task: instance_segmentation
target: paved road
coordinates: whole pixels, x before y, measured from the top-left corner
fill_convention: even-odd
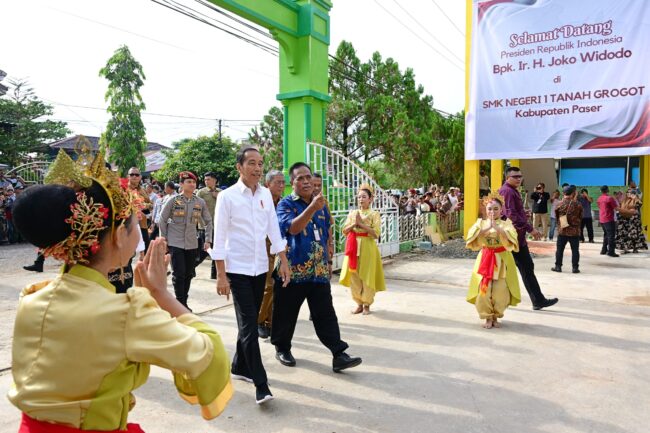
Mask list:
[[[155,367],[148,383],[136,392],[137,404],[131,417],[149,432],[206,432],[325,433],[414,432],[645,433],[650,422],[650,375],[650,285],[649,255],[645,253],[613,259],[598,255],[598,245],[584,245],[581,275],[551,273],[552,260],[540,255],[535,262],[544,292],[562,298],[555,309],[534,313],[527,298],[518,307],[507,310],[503,329],[483,330],[472,305],[463,302],[472,260],[433,259],[423,255],[404,255],[386,266],[389,291],[379,294],[372,316],[352,316],[348,312],[352,304],[346,289],[335,284],[333,292],[343,338],[351,345],[350,353],[364,357],[363,365],[344,374],[331,373],[331,358],[315,336],[304,307],[297,327],[293,351],[299,365],[293,369],[281,366],[273,357],[273,346],[263,342],[262,353],[276,400],[261,409],[254,404],[254,387],[236,381],[236,394],[224,414],[212,423],[202,420],[196,407],[187,406],[175,394],[169,373]],[[231,354],[237,333],[233,309],[214,295],[213,283],[206,278],[209,267],[201,266],[199,279],[190,296],[190,305],[197,310],[223,307],[202,316],[221,333]],[[0,399],[0,432],[16,432],[20,414],[4,399]],[[18,271],[8,280],[5,273],[0,282],[3,299],[34,277]],[[4,314],[11,302],[3,302],[3,328],[11,328],[10,313]],[[0,375],[0,390],[10,387],[11,375]],[[3,359],[8,344],[3,333]]]

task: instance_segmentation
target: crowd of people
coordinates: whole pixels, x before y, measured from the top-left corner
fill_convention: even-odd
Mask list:
[[[400,215],[418,215],[426,213],[434,212],[440,215],[446,215],[452,212],[458,211],[463,209],[463,194],[460,188],[456,187],[450,187],[447,189],[443,186],[432,184],[425,191],[424,188],[419,189],[411,188],[402,193],[390,195],[394,202],[398,207]]]
[[[13,222],[13,215],[12,211],[15,200],[24,190],[27,185],[24,179],[13,172],[6,176],[4,170],[0,170],[0,245],[17,243],[22,241],[21,237],[19,232],[15,230]]]

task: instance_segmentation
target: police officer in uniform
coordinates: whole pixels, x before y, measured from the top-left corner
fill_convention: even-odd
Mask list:
[[[214,221],[214,211],[215,211],[217,196],[222,190],[216,187],[218,181],[216,172],[211,171],[204,174],[205,187],[198,190],[196,195],[205,201],[213,221]],[[199,224],[199,247],[201,248],[205,241],[205,227],[202,221]],[[197,265],[203,262],[206,257],[208,257],[208,253],[204,251],[199,251],[199,256],[197,260]],[[211,279],[216,279],[216,267],[215,262],[211,260]]]
[[[187,302],[191,281],[195,274],[196,259],[198,255],[197,225],[200,219],[204,221],[206,236],[204,250],[210,248],[212,240],[212,218],[204,200],[194,195],[196,188],[197,178],[193,173],[186,171],[180,173],[179,178],[182,193],[170,199],[162,209],[160,219],[160,235],[166,239],[171,256],[172,272],[172,280],[176,297],[179,302],[189,309]]]

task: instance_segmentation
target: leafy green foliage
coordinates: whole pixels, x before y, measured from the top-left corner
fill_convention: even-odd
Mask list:
[[[390,58],[384,60],[379,53],[375,52],[367,63],[361,63],[350,43],[343,41],[338,48],[336,57],[342,60],[346,65],[334,59],[330,63],[330,91],[333,98],[328,115],[328,144],[354,160],[373,173],[381,185],[387,188],[402,188],[433,183],[446,184],[460,184],[463,176],[464,141],[464,118],[462,114],[445,117],[434,109],[432,97],[424,94],[424,88],[416,83],[415,74],[412,69],[401,71],[397,62]],[[379,169],[385,170],[388,174],[380,175]]]
[[[41,119],[54,113],[52,107],[37,98],[33,90],[26,81],[13,81],[9,83],[13,89],[9,94],[0,99],[0,161],[16,167],[26,160],[28,153],[46,153],[48,144],[52,142],[63,138],[70,133],[65,122]]]
[[[327,115],[327,144],[362,166],[385,188],[403,188],[434,183],[449,185],[461,185],[463,180],[464,142],[464,113],[444,116],[434,109],[433,98],[424,93],[424,88],[416,83],[415,72],[411,69],[401,71],[397,62],[390,58],[384,60],[379,53],[374,53],[371,59],[362,64],[351,42],[342,41],[337,50],[335,59],[330,60],[330,93],[332,98]],[[270,143],[275,143],[270,147],[281,149],[282,135],[282,117],[268,119],[267,115],[264,122],[249,134],[252,142],[263,148]],[[281,116],[281,111],[273,107],[269,113],[276,111]]]
[[[264,158],[264,167],[265,173],[273,169],[282,170],[283,162],[283,113],[281,109],[277,107],[272,107],[259,125],[253,128],[249,133],[249,140],[251,144],[259,149]]]
[[[164,182],[169,180],[178,181],[178,176],[181,171],[192,171],[200,177],[209,170],[217,173],[219,184],[234,184],[239,177],[236,167],[236,151],[238,147],[229,137],[223,136],[221,142],[217,133],[211,136],[202,136],[195,138],[187,138],[175,143],[173,149],[163,151],[167,158],[162,168],[154,173],[154,178],[159,181]]]
[[[129,168],[134,166],[145,170],[145,159],[144,154],[147,144],[145,128],[141,118],[141,111],[146,108],[139,91],[146,79],[141,65],[132,55],[127,46],[122,46],[117,50],[100,71],[100,75],[109,81],[108,89],[105,95],[105,100],[110,102],[107,110],[111,116],[102,137],[109,151],[109,161],[117,165],[122,176],[126,174]]]

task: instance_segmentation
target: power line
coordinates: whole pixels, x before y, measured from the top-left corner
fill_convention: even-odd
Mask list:
[[[447,19],[463,38],[465,38],[465,33],[460,30],[460,29],[451,19],[445,12],[437,3],[435,0],[431,0],[432,2],[440,11]]]
[[[267,45],[252,40],[253,36],[240,29],[236,30],[246,36],[236,34],[206,20],[210,19],[232,28],[233,27],[193,9],[188,6],[180,4],[173,0],[151,0],[154,2],[198,21],[216,28],[276,56],[279,56],[279,49],[275,47],[271,47]],[[233,20],[262,34],[267,37],[273,39],[270,35],[253,26],[247,24],[243,21],[230,15],[213,5],[209,4],[202,0],[195,0],[196,2],[209,8]],[[374,78],[364,75],[368,81],[367,83],[376,90],[385,91]],[[331,58],[363,75],[359,69],[330,54]],[[360,85],[360,81],[346,73],[345,71],[338,70],[345,78]],[[427,42],[422,40],[447,60],[451,62],[451,60],[445,56]],[[432,108],[436,111],[446,116],[450,116],[450,114],[438,109]],[[195,14],[199,14],[207,18],[202,18]],[[459,68],[454,63],[451,64]]]
[[[152,0],[153,2],[179,13],[220,30],[234,37],[259,48],[273,55],[278,56],[277,48],[271,47],[226,29],[210,22],[204,18],[202,18],[191,12],[185,9],[194,10],[186,6],[178,5],[182,7],[179,7],[172,5],[169,0]],[[242,30],[240,32],[245,34]]]
[[[66,15],[72,16],[79,19],[103,26],[126,33],[145,39],[167,46],[175,48],[180,50],[187,51],[191,51],[187,49],[164,41],[153,38],[134,32],[114,26],[109,24],[85,17],[66,11],[61,10],[50,6],[45,6],[50,9]]]
[[[423,42],[428,46],[451,64],[451,65],[462,71],[464,70],[460,67],[445,55],[415,32],[387,9],[376,0],[374,0],[375,3],[395,20],[399,23],[406,29]]]
[[[416,23],[427,33],[439,44],[449,53],[456,59],[462,63],[463,63],[463,59],[459,57],[443,43],[412,15],[410,12],[398,3],[397,0],[392,1],[404,12]]]
[[[253,30],[262,35],[274,40],[274,39],[268,32],[257,27],[251,24],[246,21],[239,18],[217,7],[213,4],[204,0],[194,0],[198,3],[205,6],[218,13],[225,16],[230,19],[244,26]]]
[[[189,116],[177,115],[156,113],[146,112],[147,111],[139,113],[142,115],[157,116],[176,118],[192,119],[212,121],[216,121],[216,118],[209,118]],[[62,103],[50,100],[45,100],[55,105],[66,107],[71,107],[103,111],[107,111],[106,108],[80,105]]]
[[[278,50],[275,46],[268,44],[268,42],[259,39],[251,35],[246,33],[242,30],[224,22],[217,19],[209,16],[197,10],[186,5],[180,3],[174,0],[163,0],[163,1],[174,4],[178,7],[191,11],[191,13],[200,15],[206,19],[216,22],[229,28],[237,32],[243,33],[247,37],[256,42],[265,46],[269,49],[274,50]],[[253,28],[251,25],[246,26]],[[264,36],[268,36],[265,33]]]

